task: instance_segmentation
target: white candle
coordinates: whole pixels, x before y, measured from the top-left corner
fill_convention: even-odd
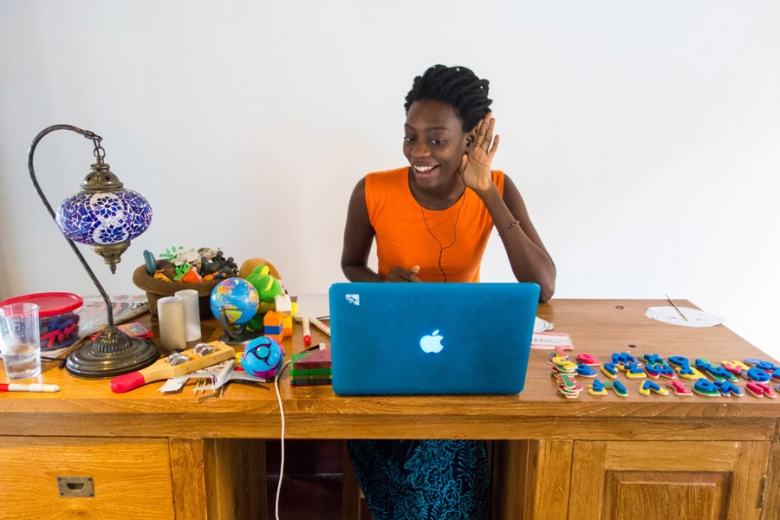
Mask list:
[[[176,291],[175,296],[181,298],[183,302],[185,330],[185,338],[187,342],[195,341],[201,338],[200,310],[199,307],[199,296],[197,291],[192,289]]]
[[[182,298],[175,296],[160,298],[157,303],[161,346],[168,351],[178,350],[187,348],[186,347],[184,312],[184,307]]]

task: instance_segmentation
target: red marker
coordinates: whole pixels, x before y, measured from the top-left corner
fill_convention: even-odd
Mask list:
[[[307,346],[311,345],[311,338],[310,323],[309,318],[303,316],[302,320],[303,330],[303,337],[305,345]]]

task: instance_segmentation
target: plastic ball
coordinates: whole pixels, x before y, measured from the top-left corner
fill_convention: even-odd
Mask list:
[[[212,312],[218,320],[220,308],[224,308],[226,318],[229,325],[243,325],[252,319],[257,311],[259,300],[259,296],[255,287],[245,280],[240,278],[229,278],[217,284],[212,291],[210,298],[210,304]]]
[[[242,368],[251,375],[267,379],[273,377],[282,365],[284,359],[285,351],[281,344],[274,339],[266,336],[261,336],[252,340],[247,344],[241,357]]]

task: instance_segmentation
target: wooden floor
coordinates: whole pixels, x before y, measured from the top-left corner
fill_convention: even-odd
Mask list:
[[[342,520],[343,445],[341,440],[318,440],[314,441],[296,440],[286,440],[285,445],[285,466],[279,506],[279,517],[287,519],[299,519]],[[266,441],[267,475],[268,519],[274,519],[280,460],[280,441]],[[373,520],[364,498],[361,502],[360,520]]]

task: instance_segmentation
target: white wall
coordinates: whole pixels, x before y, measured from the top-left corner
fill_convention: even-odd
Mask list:
[[[110,293],[137,292],[130,279],[146,248],[158,253],[172,245],[221,247],[239,260],[258,255],[274,261],[291,293],[325,292],[331,282],[343,279],[339,264],[345,209],[353,185],[364,173],[404,165],[401,149],[404,97],[414,77],[434,63],[467,65],[489,80],[502,144],[494,165],[510,173],[526,199],[532,218],[559,268],[557,298],[687,298],[708,311],[725,316],[732,330],[779,358],[780,277],[777,273],[780,227],[776,209],[780,188],[780,3],[775,1],[535,2],[394,1],[390,2],[274,2],[2,0],[0,4],[0,297],[47,290],[96,292],[37,198],[26,172],[26,149],[37,132],[52,124],[72,124],[102,134],[109,164],[128,187],[144,194],[156,210],[151,229],[131,245],[114,278],[86,246],[84,252]],[[46,137],[37,150],[36,167],[41,184],[54,204],[76,190],[91,161],[90,143],[75,133],[59,132]],[[500,242],[493,240],[483,264],[485,281],[512,279]]]

